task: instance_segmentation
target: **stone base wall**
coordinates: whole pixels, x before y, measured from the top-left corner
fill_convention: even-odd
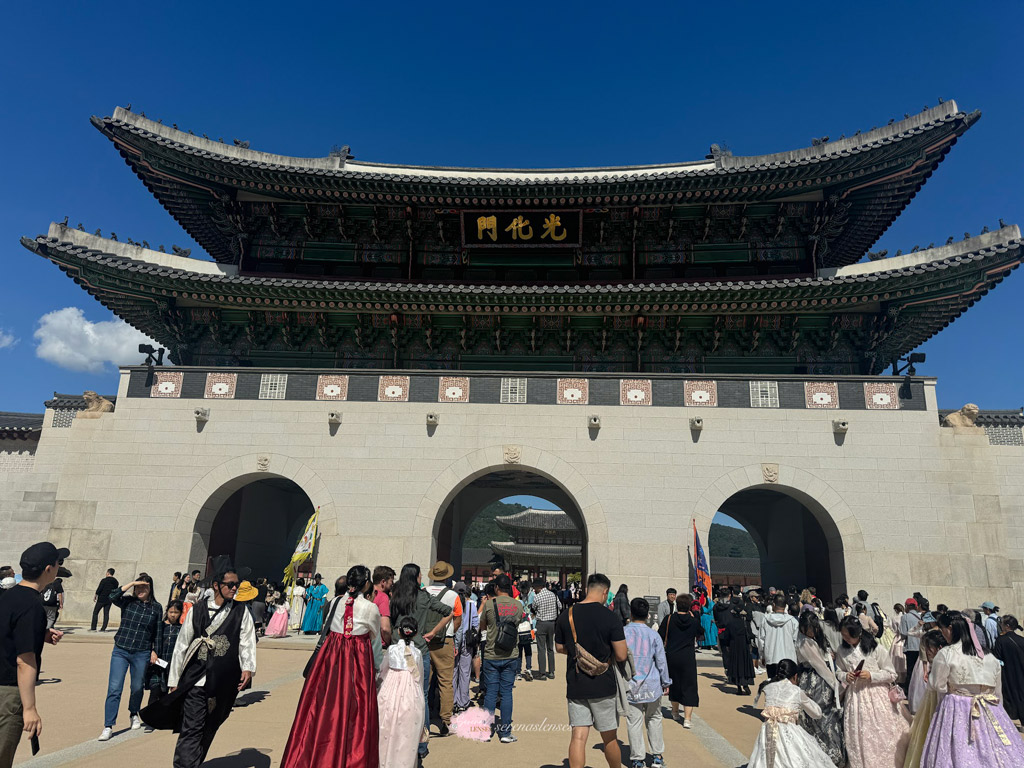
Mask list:
[[[927,410],[804,410],[457,403],[128,398],[125,373],[115,412],[94,420],[76,419],[68,429],[43,429],[33,472],[0,474],[0,540],[15,562],[21,544],[47,536],[72,550],[65,617],[82,620],[90,614],[92,591],[106,568],[115,567],[123,581],[143,569],[155,577],[158,597],[165,597],[171,572],[205,565],[207,539],[216,510],[235,490],[258,478],[281,477],[294,481],[320,509],[322,537],[317,568],[330,580],[354,564],[431,564],[442,513],[466,484],[492,471],[525,470],[549,479],[573,500],[587,527],[587,571],[601,571],[640,595],[687,587],[694,522],[706,546],[712,515],[735,493],[749,489],[775,489],[804,503],[820,522],[839,566],[832,574],[833,588],[866,589],[885,606],[919,589],[934,602],[964,607],[992,599],[1006,610],[1020,610],[1024,574],[1024,449],[990,445],[983,431],[940,429],[930,383]],[[197,426],[194,409],[210,408],[209,422]],[[836,418],[850,421],[845,436],[832,431]],[[704,429],[694,432],[688,419],[702,416]],[[438,414],[439,424],[427,427],[427,412]],[[327,421],[331,410],[342,415],[338,426]],[[590,415],[601,416],[600,429],[591,428]]]

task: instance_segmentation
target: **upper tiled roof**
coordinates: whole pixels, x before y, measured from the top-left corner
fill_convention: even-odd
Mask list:
[[[527,202],[564,207],[696,205],[782,201],[807,194],[818,200],[835,198],[842,208],[829,216],[836,228],[819,263],[837,265],[855,262],[895,220],[955,142],[981,115],[962,112],[952,100],[912,116],[847,138],[790,151],[751,156],[715,153],[712,160],[655,165],[541,170],[456,168],[390,165],[348,161],[336,153],[324,158],[299,158],[266,153],[203,139],[117,107],[112,117],[93,118],[94,125],[115,144],[126,161],[168,211],[218,262],[235,263],[238,257],[236,237],[214,218],[213,209],[227,201],[270,201],[391,206],[424,205],[434,208],[518,207]]]
[[[530,508],[510,515],[497,516],[494,521],[503,529],[507,531],[517,531],[525,529],[538,530],[577,531],[577,527],[566,512],[559,510],[538,510]]]

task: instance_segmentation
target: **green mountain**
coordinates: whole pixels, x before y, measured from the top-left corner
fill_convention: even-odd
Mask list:
[[[466,531],[463,544],[464,548],[489,548],[491,541],[505,541],[509,540],[509,534],[499,528],[494,519],[498,516],[510,515],[528,508],[520,504],[509,504],[499,501],[484,508],[471,522]]]
[[[756,546],[750,534],[745,530],[717,524],[712,524],[710,529],[708,545],[708,556],[720,556],[750,558],[758,558],[759,554]]]

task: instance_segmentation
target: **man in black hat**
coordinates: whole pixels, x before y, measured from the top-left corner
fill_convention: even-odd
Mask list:
[[[159,729],[170,729],[180,732],[173,759],[173,768],[197,768],[202,764],[218,730],[230,713],[238,693],[250,685],[256,670],[256,637],[254,624],[246,603],[234,600],[241,582],[237,571],[230,569],[215,575],[212,584],[212,596],[194,605],[178,636],[168,672],[169,695],[142,710],[141,717],[146,724]]]
[[[0,602],[0,768],[10,768],[23,731],[36,738],[42,731],[42,720],[36,708],[35,690],[44,642],[56,644],[64,633],[47,627],[47,619],[40,593],[54,582],[59,575],[71,576],[61,565],[70,553],[66,548],[59,549],[49,542],[41,542],[28,548],[21,556],[22,582],[5,592]]]

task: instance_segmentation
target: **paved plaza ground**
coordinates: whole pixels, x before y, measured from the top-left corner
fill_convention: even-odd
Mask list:
[[[176,738],[169,732],[128,731],[127,690],[112,741],[102,743],[95,741],[103,725],[103,705],[113,633],[89,633],[80,628],[71,631],[57,648],[46,647],[38,696],[44,724],[40,755],[32,759],[26,742],[19,750],[16,764],[44,768],[73,765],[80,768],[119,766],[169,766]],[[279,765],[302,684],[301,672],[313,643],[306,638],[261,641],[258,651],[259,670],[252,689],[239,697],[238,704],[214,743],[206,765],[215,768],[268,768]],[[566,763],[568,736],[562,657],[558,658],[559,677],[555,680],[516,683],[514,719],[519,741],[515,744],[477,743],[453,737],[431,739],[427,768],[476,768],[500,756],[502,768],[562,768]],[[745,764],[761,724],[751,698],[723,692],[721,659],[717,654],[698,653],[701,704],[693,730],[684,730],[678,722],[665,721],[666,763],[671,768],[736,768]],[[595,735],[586,765],[601,768],[606,765]],[[625,720],[620,721],[619,739],[626,740]]]

